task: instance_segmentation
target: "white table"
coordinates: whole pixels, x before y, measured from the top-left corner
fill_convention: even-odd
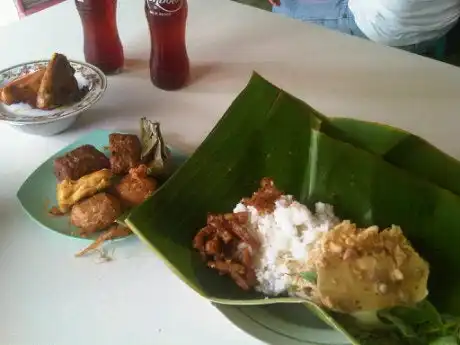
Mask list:
[[[136,130],[141,115],[161,121],[165,137],[172,144],[190,153],[200,143],[248,80],[253,69],[328,115],[353,117],[389,123],[412,131],[423,136],[451,154],[460,157],[460,146],[456,138],[460,124],[460,69],[407,53],[336,33],[224,0],[190,0],[188,42],[194,77],[193,84],[178,92],[164,92],[154,88],[148,78],[149,41],[142,1],[121,0],[119,8],[119,28],[127,59],[127,70],[121,75],[110,77],[106,95],[95,107],[83,115],[73,129],[58,136],[45,138],[26,135],[0,123],[0,343],[6,345],[70,345],[93,344],[103,345],[192,344],[262,344],[235,327],[206,301],[195,294],[168,270],[158,258],[135,238],[116,244],[115,261],[97,265],[93,258],[74,259],[73,254],[88,242],[64,237],[39,227],[23,213],[15,197],[16,191],[29,174],[47,157],[86,132],[96,128]],[[83,59],[81,26],[72,0],[1,29],[0,69],[29,60],[49,57],[56,50],[74,59]]]

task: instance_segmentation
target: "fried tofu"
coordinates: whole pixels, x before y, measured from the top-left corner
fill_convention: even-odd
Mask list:
[[[130,169],[138,166],[141,162],[141,144],[139,139],[136,135],[128,134],[113,133],[109,135],[109,149],[111,154],[110,159],[111,170],[116,174],[124,174],[128,173]]]
[[[63,156],[54,160],[54,173],[59,182],[65,179],[76,180],[88,174],[104,169],[110,169],[110,161],[104,154],[91,145],[83,145],[69,152]]]

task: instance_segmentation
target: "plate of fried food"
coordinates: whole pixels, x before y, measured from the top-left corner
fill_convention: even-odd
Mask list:
[[[0,119],[24,131],[38,134],[47,135],[55,134],[68,128],[76,119],[77,115],[94,105],[102,96],[107,86],[106,76],[96,67],[86,63],[69,60],[64,54],[54,53],[50,60],[42,60],[23,63],[0,71]]]
[[[166,145],[161,134],[159,123],[141,118],[141,135],[99,130],[89,133],[52,156],[34,171],[19,189],[17,196],[25,211],[42,226],[68,236],[96,241],[76,256],[81,256],[97,248],[105,241],[131,235],[131,231],[125,226],[124,221],[131,209],[142,203],[155,192],[160,185],[185,161],[186,157],[178,151]]]

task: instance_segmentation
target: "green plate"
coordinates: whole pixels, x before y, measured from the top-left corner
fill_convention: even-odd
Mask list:
[[[26,213],[40,225],[61,234],[77,238],[82,238],[78,233],[78,228],[70,224],[69,216],[52,216],[48,212],[52,206],[57,205],[56,196],[56,179],[53,173],[53,163],[54,159],[82,145],[89,144],[94,146],[107,155],[110,153],[105,149],[109,146],[108,138],[109,134],[115,131],[97,130],[82,137],[73,143],[64,148],[49,158],[34,171],[21,186],[17,193],[17,197]],[[173,161],[173,171],[183,163],[187,157],[177,150],[170,147]],[[94,234],[83,239],[92,240],[97,238],[99,234]]]
[[[249,306],[234,306],[218,304],[213,305],[230,321],[245,332],[266,343],[272,345],[348,345],[350,343],[344,335],[338,332],[327,325],[304,306],[299,304],[280,304]]]

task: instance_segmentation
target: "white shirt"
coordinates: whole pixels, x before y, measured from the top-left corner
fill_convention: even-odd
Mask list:
[[[454,26],[460,15],[460,0],[349,0],[349,7],[355,18],[356,24],[367,37],[372,40],[390,46],[405,46],[435,39],[444,35]]]

